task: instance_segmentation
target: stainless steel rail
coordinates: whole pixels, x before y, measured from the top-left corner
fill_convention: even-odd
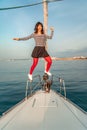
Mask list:
[[[66,100],[66,89],[64,79],[61,78],[54,75],[53,74],[50,78],[49,76],[49,79],[46,80],[42,79],[44,78],[39,75],[35,75],[34,77],[33,75],[33,81],[27,80],[25,94],[25,98],[29,97],[27,96],[33,93],[34,92],[36,92],[34,91],[39,89],[37,88],[44,90],[44,86],[45,87],[47,82],[49,81],[51,86],[52,86],[53,89],[55,85],[57,89],[58,88],[59,88],[59,92],[62,96],[62,92],[64,97]]]

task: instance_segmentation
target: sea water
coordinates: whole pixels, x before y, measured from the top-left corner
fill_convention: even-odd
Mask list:
[[[32,60],[12,60],[6,61],[6,60],[4,61],[0,61],[0,115],[2,115],[2,113],[6,111],[13,106],[23,99],[25,96],[25,91],[27,79],[27,75],[30,67],[32,63]],[[51,71],[52,74],[63,78],[65,82],[66,90],[66,97],[87,112],[87,60],[74,60],[70,61],[53,61],[53,63],[50,71]],[[44,72],[44,60],[40,59],[38,65],[35,70],[33,74],[34,75],[38,74],[42,76],[43,76]],[[57,88],[56,89],[57,91]]]

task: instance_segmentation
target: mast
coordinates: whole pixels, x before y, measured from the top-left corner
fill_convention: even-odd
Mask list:
[[[47,35],[48,27],[48,3],[60,1],[63,1],[61,0],[42,0],[43,4],[43,9],[44,21],[44,30]]]
[[[46,35],[48,31],[48,2],[45,0],[43,0],[43,11],[44,15],[43,13],[44,19],[44,29]],[[46,49],[47,51],[47,41],[45,47]],[[45,63],[45,71],[46,69],[46,61]]]
[[[43,6],[44,18],[44,30],[47,35],[48,27],[48,2],[45,0],[43,0]]]

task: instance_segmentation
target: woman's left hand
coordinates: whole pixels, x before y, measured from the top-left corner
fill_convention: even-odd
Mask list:
[[[50,27],[50,30],[53,31],[54,31],[54,27]]]

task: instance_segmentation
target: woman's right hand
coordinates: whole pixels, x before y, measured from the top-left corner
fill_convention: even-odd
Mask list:
[[[13,38],[13,40],[17,40],[18,42],[19,38]]]

